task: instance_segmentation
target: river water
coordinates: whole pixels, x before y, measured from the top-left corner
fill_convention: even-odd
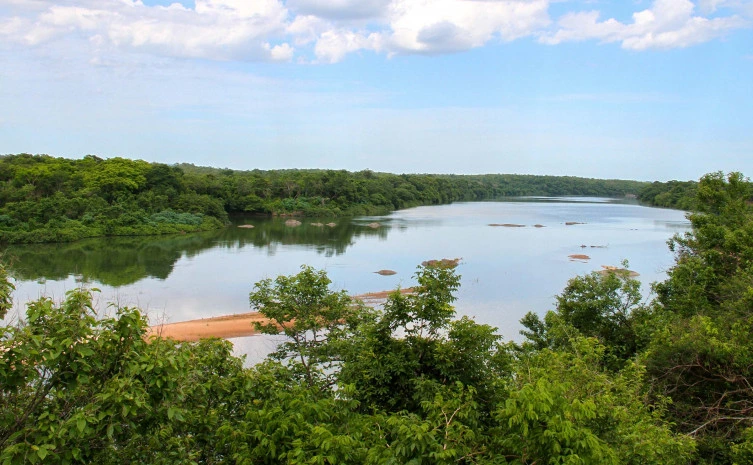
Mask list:
[[[456,305],[459,314],[474,316],[477,322],[495,325],[506,339],[519,339],[519,320],[528,310],[542,314],[553,306],[554,298],[572,277],[629,261],[630,269],[638,271],[647,297],[650,283],[662,279],[674,260],[665,243],[672,235],[690,230],[684,212],[646,207],[622,200],[599,198],[564,197],[556,198],[521,198],[490,202],[470,202],[406,209],[385,216],[331,219],[302,219],[299,227],[286,226],[283,218],[236,217],[234,225],[222,231],[174,236],[91,239],[73,243],[7,247],[4,253],[17,287],[14,297],[18,310],[28,301],[43,295],[62,300],[66,291],[82,285],[99,289],[94,298],[102,312],[112,311],[108,304],[139,307],[146,311],[152,323],[171,322],[250,311],[247,298],[255,282],[282,274],[295,274],[303,263],[327,271],[335,289],[357,294],[411,286],[416,266],[428,259],[462,258],[458,270],[462,277]],[[254,352],[247,338],[235,341],[239,352]],[[587,254],[590,260],[571,260],[568,255]],[[391,276],[383,276],[374,272],[385,269],[397,272]],[[336,226],[313,226],[318,222],[334,222]],[[515,224],[523,227],[493,226],[489,224]],[[253,224],[254,229],[236,227],[242,224]],[[378,221],[378,229],[367,226]]]

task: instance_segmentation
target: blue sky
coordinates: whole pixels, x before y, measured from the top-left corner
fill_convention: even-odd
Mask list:
[[[202,0],[182,2],[115,0],[0,0],[0,153],[46,153],[57,156],[122,156],[169,163],[183,162],[239,169],[308,168],[446,173],[532,173],[649,180],[694,179],[709,171],[740,171],[753,177],[753,0],[562,1],[548,0]]]

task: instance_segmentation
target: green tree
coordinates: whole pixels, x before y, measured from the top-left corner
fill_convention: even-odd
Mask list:
[[[640,282],[630,276],[627,270],[616,270],[605,272],[596,272],[571,279],[562,293],[556,297],[556,311],[548,313],[543,320],[533,313],[529,313],[520,321],[526,330],[520,331],[536,349],[553,348],[561,348],[567,346],[571,338],[578,334],[597,338],[606,348],[604,363],[614,369],[620,368],[624,362],[635,355],[641,343],[636,326],[645,318],[646,310],[641,304]]]
[[[494,380],[504,373],[504,360],[497,358],[499,337],[491,326],[477,324],[466,317],[452,322],[455,312],[453,305],[460,278],[453,267],[441,264],[420,266],[415,275],[417,283],[412,293],[392,292],[382,310],[363,322],[349,339],[349,348],[343,352],[344,358],[339,380],[341,385],[351,385],[364,413],[375,409],[390,412],[408,411],[416,413],[421,411],[422,402],[431,400],[440,390],[458,383],[474,390],[475,395],[485,400],[487,409],[495,397]]]
[[[334,292],[329,289],[331,282],[324,271],[317,271],[307,266],[301,266],[301,272],[293,276],[280,276],[274,280],[268,279],[257,282],[249,298],[251,306],[269,319],[269,323],[256,323],[257,328],[268,334],[284,334],[290,340],[280,344],[273,355],[275,359],[288,362],[292,368],[304,378],[309,387],[317,386],[328,387],[334,382],[331,371],[338,362],[338,342],[346,333],[346,325],[353,325],[359,314],[359,307],[355,306],[345,291]]]
[[[670,243],[670,249],[676,253],[676,263],[669,272],[669,279],[656,286],[660,303],[670,310],[688,316],[695,314],[717,313],[721,309],[736,306],[745,311],[753,301],[749,296],[749,277],[753,272],[753,211],[751,205],[751,185],[742,174],[734,172],[725,177],[721,172],[706,175],[699,181],[697,198],[698,212],[689,215],[693,231],[681,236],[675,236]]]
[[[693,455],[694,445],[690,438],[675,434],[671,429],[671,425],[661,419],[663,407],[660,403],[650,407],[642,401],[643,372],[639,365],[629,364],[618,373],[603,368],[604,348],[593,338],[575,336],[569,340],[567,350],[556,351],[548,349],[523,354],[514,365],[515,376],[511,377],[507,388],[509,395],[494,414],[499,423],[491,432],[495,455],[507,457],[508,463],[521,464],[556,463],[595,464],[621,463],[630,464],[659,463],[666,464],[687,464]]]
[[[670,269],[668,279],[656,285],[657,297],[653,311],[664,323],[654,325],[655,331],[644,357],[650,382],[650,392],[655,398],[669,397],[672,401],[668,409],[679,430],[698,439],[701,463],[732,463],[735,452],[734,444],[745,441],[744,431],[753,425],[753,393],[749,384],[753,378],[751,355],[750,333],[753,328],[753,294],[750,287],[753,282],[753,212],[750,202],[751,197],[750,182],[739,173],[725,174],[719,172],[706,175],[699,181],[696,204],[698,211],[688,215],[693,229],[688,234],[674,237],[670,244],[676,255],[675,265]]]

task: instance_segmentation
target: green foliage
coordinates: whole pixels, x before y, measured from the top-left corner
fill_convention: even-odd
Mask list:
[[[753,326],[753,295],[751,291],[753,282],[753,211],[751,205],[751,184],[739,173],[725,174],[718,172],[705,175],[698,184],[697,211],[689,216],[693,228],[690,233],[673,238],[669,245],[676,255],[676,263],[669,272],[669,279],[655,286],[657,296],[654,313],[661,316],[665,324],[657,325],[644,359],[651,381],[651,394],[658,398],[666,397],[672,400],[669,410],[679,430],[697,438],[702,463],[733,463],[736,454],[744,454],[745,430],[753,425],[753,392],[750,387],[753,347],[749,341]]]
[[[750,185],[740,173],[732,173],[726,177],[721,173],[713,173],[702,177],[698,189],[698,212],[689,216],[693,229],[691,233],[673,238],[669,246],[677,254],[676,265],[669,271],[670,279],[657,286],[660,302],[669,309],[689,316],[698,313],[716,313],[720,310],[730,310],[734,308],[747,313],[751,307],[750,278],[753,272],[753,209],[750,202],[752,193]]]
[[[615,270],[611,272],[596,272],[571,279],[561,295],[556,297],[557,305],[556,312],[549,312],[543,321],[535,314],[529,313],[520,321],[526,329],[521,332],[536,349],[552,348],[563,349],[576,334],[596,338],[606,347],[604,364],[614,369],[619,368],[636,353],[641,344],[635,327],[645,315],[641,306],[640,281],[630,277],[627,271]]]
[[[701,440],[700,446],[706,455],[716,456],[718,463],[729,463],[720,459],[730,453],[730,440],[735,441],[741,435],[744,428],[753,425],[753,391],[750,384],[753,379],[753,346],[750,335],[753,330],[753,321],[749,318],[734,319],[727,321],[705,316],[695,316],[688,319],[679,318],[656,334],[644,356],[648,374],[652,377],[651,392],[653,396],[672,398],[672,403],[667,407],[679,430]]]
[[[4,327],[0,350],[0,464],[47,463],[220,463],[224,457],[216,432],[221,423],[238,419],[238,408],[248,400],[243,390],[247,382],[241,359],[231,356],[229,343],[209,340],[194,344],[178,344],[172,341],[145,340],[146,321],[137,309],[118,309],[116,318],[100,318],[93,312],[90,292],[74,289],[59,306],[47,298],[29,304],[24,324],[14,327]]]
[[[753,321],[752,214],[748,184],[741,175],[715,173],[700,179],[692,232],[671,241],[677,260],[653,301],[642,304],[637,281],[622,273],[593,274],[572,279],[556,300],[556,309],[541,317],[529,313],[524,319],[526,342],[502,344],[495,329],[455,315],[453,305],[460,278],[453,267],[419,266],[413,293],[393,292],[382,308],[369,309],[351,301],[345,292],[333,292],[326,273],[304,266],[299,274],[256,283],[249,302],[270,320],[258,328],[287,338],[269,360],[246,369],[243,360],[232,356],[230,343],[212,339],[193,343],[146,338],[146,321],[137,309],[117,309],[114,319],[95,314],[89,291],[73,290],[61,304],[43,298],[28,305],[25,320],[1,327],[0,350],[0,463],[120,463],[275,464],[279,463],[454,464],[747,464],[753,460]],[[29,193],[40,195],[66,182],[85,182],[74,170],[58,172],[41,169],[45,161],[20,155],[15,166],[0,165],[0,173]],[[331,189],[339,209],[364,192],[345,172],[333,172],[306,185],[283,177],[268,182],[256,172],[243,188],[277,186],[289,193]],[[196,173],[181,176],[173,169],[144,170],[144,185],[106,184],[115,198],[166,180],[169,187],[160,196],[201,201],[211,194],[195,192]],[[138,214],[115,201],[97,214],[138,228],[145,221],[206,221],[207,213],[166,210]],[[405,201],[423,192],[439,193],[443,187],[437,178],[415,187],[400,177]],[[0,313],[8,312],[13,286],[0,268]],[[211,172],[211,190],[226,193],[226,178],[243,178],[232,172]],[[360,172],[362,179],[380,179],[379,173]],[[81,163],[97,166],[103,161],[87,157]],[[17,211],[31,206],[16,202]]]
[[[420,266],[415,276],[418,285],[407,295],[398,291],[391,293],[383,310],[364,320],[350,340],[350,350],[343,350],[343,362],[339,378],[341,383],[352,386],[363,411],[376,409],[394,412],[406,410],[414,413],[419,411],[426,382],[432,382],[441,385],[473,385],[475,390],[490,400],[493,396],[491,379],[501,370],[495,359],[498,337],[490,326],[477,324],[466,318],[452,322],[455,311],[451,303],[455,300],[454,293],[459,284],[459,277],[452,266]]]
[[[324,170],[239,171],[198,167],[186,164],[175,166],[121,158],[103,159],[91,155],[78,160],[21,154],[0,156],[0,243],[63,242],[90,237],[179,233],[221,228],[228,220],[228,214],[246,213],[324,217],[385,214],[394,209],[461,201],[490,199],[514,195],[589,195],[620,196],[637,191],[645,184],[633,181],[603,180],[566,177],[510,175],[461,176],[412,174],[397,175],[367,171],[355,172]]]
[[[7,277],[7,272],[4,266],[0,263],[0,320],[4,319],[8,311],[12,308],[13,302],[12,297],[12,293],[15,287]]]
[[[563,350],[518,351],[513,345],[501,345],[494,329],[465,318],[455,321],[452,306],[459,279],[454,269],[440,266],[418,267],[416,292],[407,296],[396,291],[381,311],[354,306],[344,292],[331,292],[326,274],[304,266],[297,275],[258,282],[249,300],[271,320],[264,330],[289,336],[270,360],[248,369],[230,353],[230,343],[214,340],[186,343],[157,339],[145,340],[146,321],[136,309],[118,309],[116,318],[99,318],[93,311],[89,292],[74,290],[60,306],[46,298],[29,304],[25,325],[6,328],[0,344],[0,399],[5,407],[0,414],[0,463],[321,463],[495,464],[500,463],[687,463],[693,451],[693,440],[674,434],[662,419],[664,404],[647,405],[642,394],[643,378],[640,366],[629,364],[618,373],[603,369],[604,347],[595,340],[574,336]],[[733,453],[745,458],[747,444],[741,440]]]
[[[645,367],[644,390],[647,404],[659,409],[675,431],[696,441],[697,451],[692,463],[715,464],[746,463],[749,459],[749,430],[753,424],[753,393],[751,389],[753,354],[750,335],[753,330],[753,213],[751,183],[739,173],[724,174],[719,172],[708,174],[693,186],[695,212],[689,215],[693,231],[670,240],[670,248],[676,253],[676,261],[665,281],[653,285],[658,297],[646,305],[639,305],[638,283],[620,275],[578,277],[571,281],[558,299],[556,312],[549,312],[543,320],[534,314],[526,315],[522,322],[527,329],[524,333],[528,340],[521,349],[522,354],[540,354],[542,350],[554,350],[561,354],[573,351],[572,341],[581,335],[595,337],[605,346],[602,364],[612,370],[625,371],[633,362]]]
[[[227,217],[222,201],[201,194],[186,192],[182,172],[177,168],[120,158],[104,160],[89,155],[81,160],[69,160],[46,156],[12,155],[0,158],[0,242],[11,243],[68,242],[90,237],[182,233],[223,227]]]
[[[690,211],[695,210],[696,206],[697,182],[693,181],[670,181],[665,183],[659,182],[654,182],[643,187],[638,194],[638,199],[642,202],[646,204],[658,207],[672,208]]]
[[[290,362],[292,369],[301,373],[309,387],[314,387],[325,381],[325,387],[333,382],[327,380],[326,372],[332,370],[336,355],[338,339],[343,337],[345,324],[352,325],[359,316],[359,308],[352,305],[351,300],[345,291],[333,292],[329,290],[330,280],[323,271],[317,271],[307,266],[302,266],[302,271],[294,276],[280,276],[274,280],[268,279],[258,282],[249,298],[251,306],[267,318],[269,322],[264,324],[255,323],[258,329],[267,334],[276,334],[283,332],[291,341],[281,343],[273,355],[275,359]]]
[[[641,368],[630,364],[617,374],[602,368],[603,348],[595,340],[576,336],[569,341],[570,347],[565,352],[546,349],[523,355],[515,368],[517,376],[511,379],[508,398],[494,414],[500,422],[494,445],[515,464],[551,463],[599,464],[606,463],[640,464],[644,463],[687,464],[693,452],[693,442],[688,438],[674,434],[667,423],[661,420],[661,405],[652,408],[644,404],[641,397],[642,375]]]

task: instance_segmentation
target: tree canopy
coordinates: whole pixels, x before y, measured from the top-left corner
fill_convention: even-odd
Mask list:
[[[638,282],[620,270],[573,277],[546,315],[526,315],[522,342],[504,342],[493,328],[456,315],[453,304],[459,281],[458,269],[443,262],[417,267],[413,293],[393,292],[382,307],[369,308],[332,289],[326,273],[303,266],[298,274],[257,282],[249,296],[250,305],[269,318],[263,329],[287,338],[270,358],[252,366],[232,355],[230,343],[214,339],[191,343],[145,338],[147,321],[137,308],[119,308],[111,318],[95,314],[90,290],[73,290],[60,304],[45,298],[28,304],[25,318],[12,324],[5,320],[0,337],[0,463],[145,463],[250,464],[254,463],[361,464],[749,464],[753,459],[753,339],[752,294],[753,208],[746,178],[738,173],[711,173],[698,182],[698,211],[690,216],[693,230],[671,240],[677,258],[665,281],[654,285],[655,298],[641,299]],[[0,316],[8,310],[14,285],[0,272]]]
[[[0,243],[25,243],[70,241],[88,237],[180,233],[221,228],[227,223],[229,215],[240,213],[329,217],[380,214],[407,207],[523,195],[568,195],[623,196],[636,193],[646,184],[633,181],[591,179],[561,176],[388,174],[369,171],[349,172],[342,170],[302,170],[242,171],[201,167],[185,164],[172,166],[122,158],[103,159],[90,155],[78,160],[39,155],[19,154],[0,156]]]

